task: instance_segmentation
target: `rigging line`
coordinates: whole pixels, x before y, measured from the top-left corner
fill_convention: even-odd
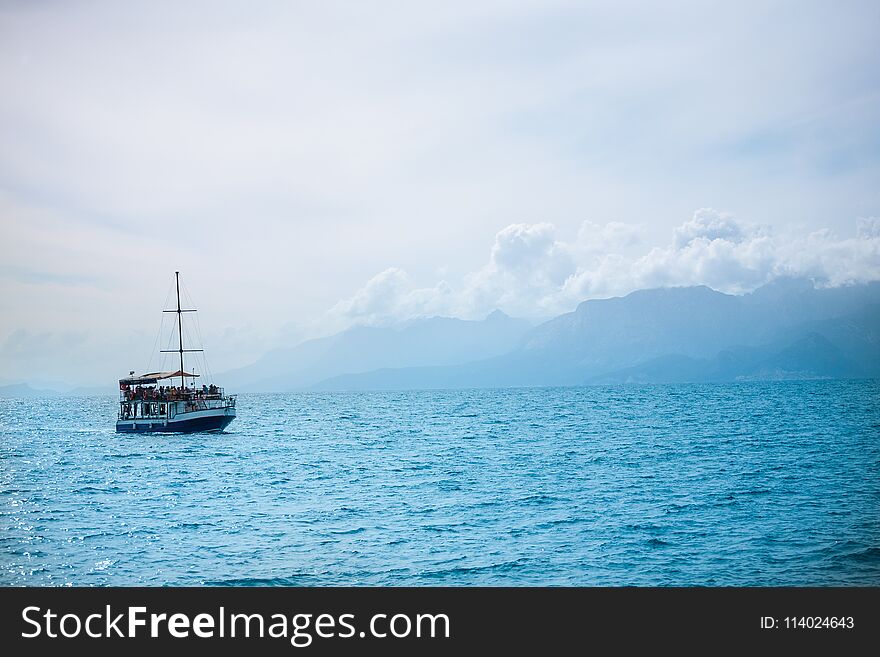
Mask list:
[[[198,340],[199,347],[206,351],[201,351],[201,355],[204,367],[204,372],[213,383],[213,374],[209,364],[203,336],[200,325],[200,319],[197,311],[194,315],[194,326]],[[185,283],[181,283],[186,300],[190,308],[196,308],[194,301],[191,296]]]
[[[163,329],[164,329],[165,314],[163,311],[160,326],[152,349],[147,360],[147,367],[145,371],[149,372],[151,368],[153,360],[156,356],[158,346],[160,342]],[[164,309],[167,305],[173,286],[173,282],[169,287],[162,307]],[[160,369],[164,363],[159,363]]]
[[[201,348],[205,349],[205,344],[201,329],[198,313],[196,313],[195,322],[195,328]],[[205,368],[205,372],[213,383],[213,374],[209,364],[209,361],[207,355],[207,351],[203,351],[202,354]]]
[[[186,336],[188,347],[193,348],[194,343],[190,331],[191,320],[187,316],[187,321],[183,322],[181,327]],[[183,302],[187,304],[189,308],[196,310],[191,298],[184,282],[181,282]],[[193,313],[197,318],[198,313],[197,311]],[[200,343],[197,348],[203,348]]]
[[[164,315],[161,321],[160,319],[160,325],[159,330],[154,341],[154,343],[147,360],[147,364],[145,372],[149,372],[152,366],[153,360],[157,351],[161,337],[162,332],[164,327]]]
[[[192,338],[190,328],[187,323],[182,323],[182,330],[186,339],[188,345],[194,344],[195,342]],[[199,358],[200,353],[203,357],[203,352],[192,352],[188,358],[191,358],[193,363],[198,366],[201,365]],[[198,346],[201,348],[201,345]]]
[[[202,383],[205,383],[204,375],[206,369],[204,365],[204,352],[199,352],[197,351],[190,354],[192,366],[189,371],[194,374],[202,374]],[[191,329],[192,328],[184,324],[183,328],[188,344],[194,344],[194,340],[192,338]],[[197,385],[193,378],[193,385]]]
[[[205,347],[205,340],[202,336],[202,324],[198,317],[198,313],[196,313],[196,334],[199,338],[199,344],[202,345],[203,350]],[[205,372],[213,382],[214,375],[211,371],[211,367],[208,363],[208,351],[202,351],[202,359],[205,364]]]
[[[189,329],[185,323],[181,326],[184,337],[185,337],[188,348],[196,348],[191,346],[194,342],[190,333]]]
[[[166,346],[168,351],[161,353],[162,358],[160,366],[160,371],[174,371],[173,368],[169,368],[166,364],[168,363],[168,360],[171,356],[170,350],[171,350],[174,344],[174,340],[176,335],[175,331],[171,330],[169,333],[168,342]],[[165,314],[163,312],[163,320]]]

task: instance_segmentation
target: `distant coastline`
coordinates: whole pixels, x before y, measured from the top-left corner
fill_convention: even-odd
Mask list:
[[[390,327],[356,326],[331,336],[307,341],[288,349],[273,349],[251,365],[219,374],[241,392],[284,392],[300,390],[368,390],[570,386],[616,383],[734,382],[747,380],[854,379],[880,377],[880,282],[819,289],[806,279],[781,278],[745,295],[724,294],[703,286],[641,290],[622,297],[585,301],[575,310],[534,326],[528,321],[496,311],[480,321],[441,317],[425,318]],[[0,386],[0,397],[78,396],[114,394],[114,385],[80,386],[23,381]]]

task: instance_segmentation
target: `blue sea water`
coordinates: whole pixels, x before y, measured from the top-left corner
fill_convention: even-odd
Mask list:
[[[0,401],[0,585],[880,585],[880,383],[873,381],[803,381],[761,383],[486,390],[240,395],[238,419],[222,434],[117,435],[113,430],[116,402],[108,397]]]

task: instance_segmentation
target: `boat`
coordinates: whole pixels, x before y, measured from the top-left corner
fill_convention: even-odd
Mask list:
[[[213,384],[197,386],[195,381],[200,375],[184,370],[184,354],[190,352],[201,352],[203,349],[185,349],[183,342],[182,315],[196,309],[181,309],[179,272],[175,272],[175,283],[177,294],[177,308],[163,311],[177,314],[178,349],[159,350],[163,353],[179,353],[179,369],[175,371],[161,371],[138,374],[130,370],[129,376],[119,379],[119,408],[116,431],[121,433],[166,432],[184,433],[222,431],[236,418],[236,396],[226,394],[223,388]],[[179,377],[179,386],[174,384]]]

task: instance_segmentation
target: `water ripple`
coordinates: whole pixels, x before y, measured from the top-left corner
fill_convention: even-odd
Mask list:
[[[0,400],[0,584],[7,585],[804,585],[880,585],[880,404],[880,384],[862,381],[805,381],[719,385],[626,386],[538,389],[240,395],[238,418],[224,434],[128,436],[113,433],[114,400],[98,397],[69,400]]]

